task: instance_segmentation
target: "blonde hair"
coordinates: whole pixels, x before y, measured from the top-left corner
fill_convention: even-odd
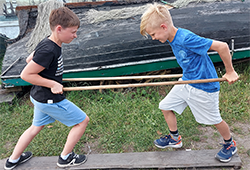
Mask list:
[[[152,4],[150,4],[148,8],[144,13],[141,18],[140,31],[140,32],[143,36],[147,36],[146,28],[148,27],[153,28],[161,27],[159,26],[163,23],[164,23],[168,25],[168,26],[172,26],[173,24],[172,18],[169,11],[166,6],[156,3]]]

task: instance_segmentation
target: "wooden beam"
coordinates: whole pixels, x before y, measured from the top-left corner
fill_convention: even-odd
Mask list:
[[[136,87],[154,86],[172,85],[183,84],[191,84],[200,83],[217,82],[226,81],[226,79],[224,78],[218,78],[214,79],[206,79],[196,80],[178,81],[160,82],[149,83],[131,84],[112,85],[108,85],[92,86],[74,87],[67,87],[63,88],[63,91],[73,91],[88,90],[105,89],[123,88]]]
[[[22,89],[19,85],[19,87],[13,87],[4,89],[0,89],[0,94],[6,94],[14,92],[18,92],[22,91]]]
[[[216,168],[239,168],[243,165],[240,158],[237,153],[233,156],[231,161],[227,163],[220,162],[214,158],[215,154],[220,150],[213,149],[211,150],[193,150],[189,151],[181,150],[174,151],[150,152],[143,152],[123,153],[101,154],[89,154],[87,162],[79,166],[67,168],[69,170],[100,169],[139,169],[162,168],[169,168],[173,169],[178,168]],[[25,170],[29,169],[36,170],[57,170],[61,169],[57,167],[56,163],[58,159],[58,156],[54,156],[52,157],[34,157],[26,163],[20,165],[15,168],[17,170]],[[0,166],[3,167],[6,159],[4,160],[0,160]]]

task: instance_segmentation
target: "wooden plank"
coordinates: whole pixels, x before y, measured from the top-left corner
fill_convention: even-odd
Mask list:
[[[11,87],[13,88],[1,89],[0,90],[0,94],[7,94],[13,92],[18,92],[22,91],[22,88],[20,87]]]
[[[112,169],[121,168],[125,168],[129,169],[138,168],[187,168],[210,167],[241,167],[241,161],[238,155],[235,155],[232,160],[228,163],[222,163],[215,159],[214,157],[218,150],[195,150],[193,151],[175,151],[153,152],[140,152],[130,153],[108,154],[103,154],[89,155],[89,160],[83,165],[77,167],[71,168],[76,170],[87,169],[101,169],[114,168]]]
[[[151,152],[144,152],[124,153],[102,154],[90,154],[86,163],[79,166],[68,168],[70,170],[98,169],[115,169],[119,168],[128,169],[135,169],[142,168],[140,169],[153,168],[216,168],[241,168],[242,164],[241,160],[238,154],[234,155],[232,159],[229,163],[222,163],[215,159],[214,157],[218,150],[196,150],[188,151],[182,150],[180,151],[173,151]],[[58,157],[54,156],[52,157],[35,157],[26,163],[18,166],[14,170],[56,170],[60,169],[56,164]],[[0,160],[0,167],[3,167],[5,160]]]
[[[0,103],[12,103],[13,99],[15,98],[16,94],[12,92],[13,93],[10,93],[0,94]]]
[[[22,88],[20,87],[14,87],[12,88],[4,89],[0,89],[0,103],[7,103],[5,102],[9,103],[13,103],[12,102],[15,97],[17,93],[18,92],[22,91]]]

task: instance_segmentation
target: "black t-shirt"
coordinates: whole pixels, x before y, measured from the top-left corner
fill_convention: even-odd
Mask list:
[[[47,79],[53,80],[61,84],[62,84],[62,77],[64,68],[63,67],[63,59],[61,53],[61,47],[59,46],[54,42],[47,38],[45,38],[39,43],[35,49],[35,51],[34,56],[32,60],[36,63],[46,68],[38,74],[41,76]],[[33,85],[30,94],[36,101],[43,103],[54,103],[62,101],[66,97],[62,94],[54,94],[52,93],[50,88],[45,87],[41,86]]]

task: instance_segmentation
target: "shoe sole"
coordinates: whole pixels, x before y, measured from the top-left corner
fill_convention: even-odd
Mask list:
[[[79,163],[75,164],[77,163],[71,162],[68,164],[63,165],[58,163],[57,164],[58,167],[63,168],[69,167],[76,166],[80,165],[86,162],[87,160],[87,156],[86,158],[83,162]]]
[[[217,154],[216,153],[215,158],[221,162],[226,163],[231,161],[232,157],[231,157],[228,159],[219,159],[221,158],[217,157]],[[237,147],[234,152],[233,151],[232,155],[233,157],[236,153],[237,151]]]
[[[155,143],[154,143],[156,147],[163,149],[168,147],[175,148],[181,148],[182,146],[182,142],[176,145],[170,145],[162,146],[158,145]]]
[[[4,168],[6,170],[11,170],[15,168],[17,166],[21,164],[26,162],[32,158],[33,154],[31,154],[31,156],[21,162],[10,168],[7,168],[5,165]]]
[[[16,163],[16,165],[10,168],[7,168],[5,165],[4,168],[6,170],[10,170],[14,169],[17,165]]]

